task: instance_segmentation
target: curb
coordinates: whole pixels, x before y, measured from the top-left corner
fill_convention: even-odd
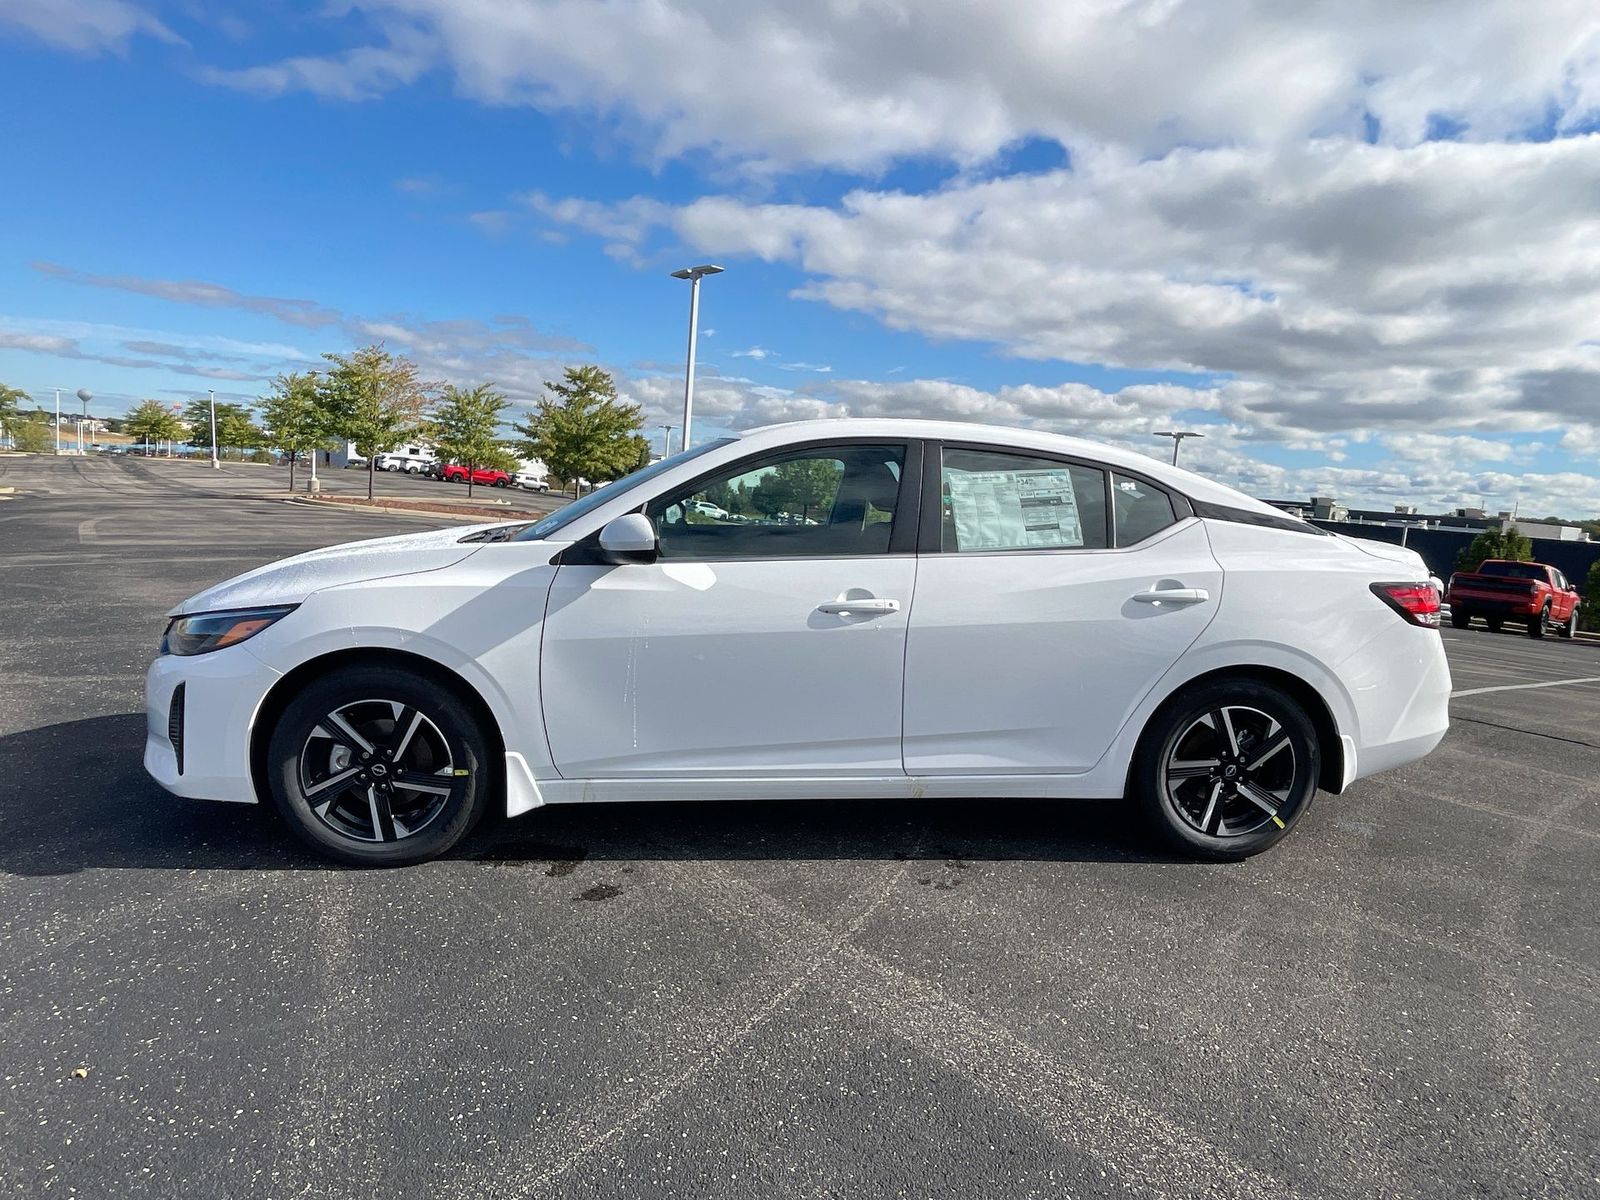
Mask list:
[[[524,518],[537,519],[536,515],[511,511],[493,514],[469,513],[437,509],[396,508],[378,504],[372,506],[300,497],[281,498],[281,503],[336,511],[427,518],[440,518],[459,521],[468,524],[487,524],[502,520],[509,522]]]

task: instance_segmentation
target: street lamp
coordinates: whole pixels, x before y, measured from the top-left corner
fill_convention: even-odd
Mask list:
[[[713,264],[703,264],[695,267],[681,269],[671,273],[673,278],[690,280],[691,288],[688,345],[687,353],[681,447],[686,450],[690,446],[699,294],[700,282],[703,277],[723,272],[724,268]]]
[[[1173,451],[1172,464],[1177,466],[1179,449],[1184,438],[1203,438],[1205,434],[1192,431],[1155,431],[1152,436],[1171,438],[1173,442]]]
[[[665,435],[663,457],[671,457],[671,435],[675,426],[667,423],[657,426],[665,431]]]
[[[208,390],[211,440],[211,463],[213,469],[220,470],[220,464],[218,456],[216,414],[214,390]]]

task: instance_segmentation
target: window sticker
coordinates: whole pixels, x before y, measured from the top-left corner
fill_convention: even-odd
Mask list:
[[[1085,544],[1070,470],[1064,469],[975,472],[952,471],[948,476],[951,507],[960,551],[1079,547]]]

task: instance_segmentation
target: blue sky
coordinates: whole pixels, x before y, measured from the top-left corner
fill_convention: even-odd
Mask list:
[[[29,390],[90,387],[98,413],[122,412],[141,396],[257,395],[273,373],[382,336],[440,379],[497,381],[521,402],[568,362],[601,362],[656,423],[675,418],[687,296],[669,270],[708,259],[729,268],[703,288],[699,436],[779,419],[836,413],[947,416],[1043,426],[1162,452],[1149,432],[1179,424],[1207,431],[1184,455],[1196,468],[1264,495],[1331,491],[1354,502],[1484,503],[1590,517],[1600,510],[1600,273],[1588,261],[1600,168],[1600,31],[1590,5],[1468,3],[1446,23],[1422,6],[1372,5],[1365,22],[1284,14],[1249,0],[1198,5],[1131,1],[1097,16],[1020,3],[989,19],[931,0],[908,25],[885,5],[843,10],[664,0],[652,5],[384,0],[361,7],[19,0],[0,10],[0,63],[15,180],[0,197],[0,381]]]

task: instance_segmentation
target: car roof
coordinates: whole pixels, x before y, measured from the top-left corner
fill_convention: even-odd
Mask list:
[[[796,441],[832,437],[888,437],[977,442],[1025,452],[1031,450],[1077,457],[1144,475],[1188,497],[1250,511],[1282,516],[1281,511],[1236,489],[1145,454],[1119,446],[1043,431],[977,423],[905,418],[830,418],[775,424],[748,430],[736,435],[749,448],[777,447]]]

